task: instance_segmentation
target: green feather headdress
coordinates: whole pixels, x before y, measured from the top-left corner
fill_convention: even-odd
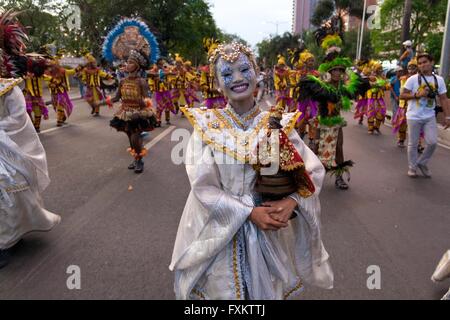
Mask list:
[[[342,57],[338,57],[331,61],[327,62],[324,63],[320,65],[318,70],[322,73],[327,72],[333,69],[341,67],[341,68],[346,69],[352,66],[352,62],[350,58]]]

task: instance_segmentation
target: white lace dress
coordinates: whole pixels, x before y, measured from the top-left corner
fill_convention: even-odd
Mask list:
[[[305,282],[325,288],[333,288],[333,274],[328,261],[328,255],[321,242],[319,217],[320,209],[319,194],[325,173],[324,167],[312,151],[308,149],[293,128],[299,115],[295,113],[285,115],[282,123],[286,132],[305,162],[306,168],[316,186],[316,192],[311,198],[302,198],[297,194],[292,195],[298,202],[297,217],[289,222],[289,227],[275,232],[260,231],[248,218],[253,208],[261,200],[253,190],[256,179],[256,173],[249,161],[251,152],[256,148],[258,134],[263,134],[269,117],[268,112],[262,112],[256,107],[247,114],[238,116],[230,106],[222,110],[182,109],[194,128],[186,156],[186,167],[192,190],[188,198],[179,226],[170,269],[175,271],[175,291],[177,299],[252,299],[290,299],[302,290]]]

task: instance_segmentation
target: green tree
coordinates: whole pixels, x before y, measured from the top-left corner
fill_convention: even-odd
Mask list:
[[[299,47],[300,43],[301,35],[294,35],[288,32],[287,32],[282,35],[279,35],[269,39],[266,39],[256,45],[258,50],[258,54],[260,61],[264,61],[267,66],[271,66],[277,63],[277,56],[280,54],[287,58],[288,50],[294,48]]]
[[[324,57],[323,49],[317,45],[313,31],[306,31],[301,35],[293,35],[289,33],[285,33],[284,35],[264,40],[257,44],[259,60],[265,62],[267,66],[273,66],[277,61],[277,55],[281,54],[287,57],[288,49],[298,48],[302,43],[311,53],[315,55],[316,59],[320,64]],[[356,59],[356,51],[358,32],[357,30],[352,30],[344,33],[344,40],[342,48],[342,55],[350,57],[352,59]],[[366,32],[363,40],[362,57],[370,57],[374,53],[370,39],[370,32]]]
[[[100,57],[104,38],[120,19],[124,17],[139,17],[145,21],[158,40],[162,55],[166,56],[170,54],[178,53],[196,63],[206,59],[203,49],[202,41],[204,37],[219,37],[223,34],[217,27],[211,13],[209,3],[204,0],[172,0],[168,1],[156,0],[65,0],[0,0],[0,6],[8,8],[14,8],[18,10],[25,10],[21,17],[22,23],[29,27],[29,31],[32,41],[32,49],[36,50],[42,44],[54,43],[58,48],[64,48],[68,51],[78,54],[87,49],[92,52],[95,56]],[[69,30],[67,14],[64,12],[68,5],[75,5],[79,7],[81,12],[81,30]]]
[[[63,41],[64,36],[60,27],[63,20],[64,14],[63,12],[66,6],[58,2],[46,0],[35,1],[31,0],[0,0],[0,8],[4,8],[5,10],[12,9],[20,11],[19,19],[22,25],[26,27],[30,40],[28,44],[28,51],[37,51],[42,44],[55,43]]]
[[[445,23],[445,19],[447,0],[412,0],[412,7],[411,24],[410,37],[414,44],[424,44],[426,50],[435,57],[436,61],[439,61],[443,34],[440,30]],[[385,0],[382,5],[380,13],[381,21],[381,29],[371,31],[371,41],[377,56],[391,59],[398,58],[402,47],[401,34],[402,36],[402,25],[404,13],[404,0]]]
[[[319,26],[331,18],[335,13],[342,14],[349,14],[352,16],[356,16],[361,17],[363,13],[364,7],[364,1],[340,0],[320,0],[313,14],[311,21],[314,26]]]

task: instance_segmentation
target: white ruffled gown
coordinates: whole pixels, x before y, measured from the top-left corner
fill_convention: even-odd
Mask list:
[[[237,115],[229,105],[225,110],[183,109],[185,114],[194,127],[194,133],[190,140],[186,158],[186,167],[192,190],[188,198],[178,229],[170,270],[175,271],[175,292],[177,299],[196,299],[229,300],[249,299],[253,300],[268,299],[289,299],[301,292],[305,283],[329,289],[333,288],[333,274],[328,261],[328,255],[322,243],[320,232],[320,204],[318,196],[325,174],[324,167],[316,156],[303,142],[294,129],[299,113],[286,114],[282,122],[285,131],[305,162],[306,169],[315,184],[316,192],[311,198],[302,198],[297,194],[291,195],[298,201],[297,217],[289,222],[289,227],[278,231],[262,231],[247,219],[260,197],[252,191],[256,180],[256,173],[248,162],[248,152],[256,147],[255,133],[266,125],[270,113],[262,112],[252,117],[253,110],[242,116]]]

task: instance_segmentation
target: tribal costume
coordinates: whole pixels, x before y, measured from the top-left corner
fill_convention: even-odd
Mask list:
[[[149,73],[151,89],[154,93],[155,100],[157,105],[156,115],[157,119],[157,126],[160,127],[161,123],[162,114],[164,111],[165,115],[166,124],[170,124],[170,112],[176,115],[176,109],[173,103],[173,101],[168,80],[168,75],[170,72],[165,65],[165,61],[162,59],[158,59],[158,65],[153,68]]]
[[[381,76],[382,71],[382,67],[380,63],[373,61],[369,64],[370,71],[369,75],[377,80],[372,82],[371,83],[371,88],[367,92],[367,107],[368,129],[369,134],[377,133],[378,135],[380,132],[380,126],[384,122],[386,114],[386,105],[384,99],[385,91],[390,89],[390,82]]]
[[[51,66],[51,71],[45,74],[45,80],[48,81],[48,85],[52,98],[52,102],[54,109],[57,113],[57,126],[59,127],[63,125],[70,116],[73,110],[73,105],[71,100],[69,96],[70,87],[69,76],[72,76],[76,74],[76,69],[64,69],[59,65],[57,60],[54,60]]]
[[[278,60],[278,64],[274,68],[274,73],[273,71],[274,79],[274,84],[276,100],[277,105],[279,105],[289,110],[292,104],[292,100],[290,97],[290,91],[289,87],[290,83],[289,74],[290,76],[290,70],[286,64],[285,58],[280,55]]]
[[[84,98],[88,102],[92,109],[91,114],[95,116],[99,116],[100,110],[100,105],[105,99],[102,93],[101,88],[101,79],[112,79],[112,76],[108,74],[104,71],[97,67],[97,63],[95,58],[89,53],[86,57],[88,64],[80,72],[82,82],[86,85],[86,90]]]
[[[200,101],[197,96],[196,91],[198,87],[198,83],[196,75],[192,71],[192,65],[190,61],[186,61],[184,64],[185,69],[184,84],[185,91],[184,92],[185,99],[186,103],[190,108],[194,107],[194,103],[199,103]]]
[[[157,123],[148,93],[148,85],[147,80],[139,76],[143,70],[147,70],[150,64],[156,60],[159,54],[159,49],[156,40],[149,30],[146,24],[137,19],[124,19],[109,33],[105,41],[103,54],[105,58],[113,58],[109,62],[123,59],[127,59],[127,77],[120,82],[119,89],[116,96],[111,102],[116,102],[121,101],[121,106],[118,112],[115,113],[114,118],[110,121],[110,125],[118,131],[125,132],[129,139],[130,147],[128,150],[135,160],[127,167],[137,173],[142,173],[144,169],[143,157],[147,156],[147,151],[143,146],[143,142],[141,133],[145,131],[152,131]],[[123,33],[127,31],[127,27],[134,30],[139,29],[139,34],[145,38],[138,46],[129,48],[129,51],[121,51],[122,55],[115,53],[118,46],[122,45],[120,38]]]
[[[218,108],[221,109],[225,107],[227,103],[225,98],[217,89],[214,83],[214,79],[211,75],[210,65],[209,67],[208,65],[201,68],[200,86],[202,93],[204,101],[204,105],[209,109],[214,109]],[[213,39],[204,39],[203,44],[204,44],[204,48],[208,55],[216,49],[219,44],[219,42]]]
[[[400,98],[399,103],[399,107],[395,115],[393,115],[392,124],[394,134],[397,134],[397,143],[399,147],[405,147],[405,142],[407,134],[407,120],[406,116],[407,106],[407,101]],[[417,61],[415,58],[408,63],[408,74],[400,78],[401,86],[401,91],[402,91],[406,83],[409,78],[417,73]],[[421,148],[421,142],[418,147]],[[423,131],[421,136],[423,139]]]
[[[359,125],[362,125],[365,117],[367,113],[367,103],[368,101],[367,96],[367,92],[357,96],[357,103],[355,109],[354,119],[359,119]],[[356,73],[360,75],[362,77],[368,76],[369,75],[364,73],[371,71],[367,68],[369,61],[364,59],[365,60],[360,60],[356,62]]]
[[[291,52],[291,63],[297,68],[291,71],[290,80],[291,88],[291,92],[290,96],[293,102],[292,105],[295,106],[297,111],[302,112],[297,124],[299,133],[302,138],[306,135],[306,126],[308,126],[308,134],[311,146],[312,145],[316,135],[318,108],[317,102],[311,99],[307,99],[304,101],[295,101],[295,97],[298,93],[295,92],[297,85],[301,79],[303,79],[309,75],[319,77],[320,73],[314,69],[315,57],[307,49],[297,49]]]
[[[46,188],[50,182],[45,151],[29,117],[26,112],[26,104],[24,96],[18,86],[22,81],[20,77],[34,69],[36,62],[23,55],[27,38],[24,29],[16,19],[17,14],[12,11],[6,11],[0,15],[0,69],[0,268],[5,266],[9,259],[9,249],[19,242],[24,235],[34,231],[49,231],[60,222],[60,217],[44,209],[41,194]]]
[[[39,134],[41,122],[42,116],[46,121],[49,117],[48,110],[43,99],[43,94],[42,83],[44,80],[44,76],[37,76],[32,73],[27,73],[29,74],[24,77],[25,81],[25,86],[24,91],[26,102],[26,110],[32,121],[35,129]]]
[[[349,70],[346,74],[346,71],[352,64],[349,58],[340,56],[342,42],[340,29],[341,21],[340,17],[334,17],[331,22],[326,24],[317,30],[315,33],[318,44],[326,51],[326,57],[324,63],[319,67],[319,71],[328,77],[326,81],[313,76],[308,76],[300,81],[299,86],[299,93],[298,100],[303,101],[309,98],[319,102],[319,124],[317,137],[319,142],[316,148],[317,153],[320,159],[327,170],[336,176],[336,187],[340,189],[348,189],[348,185],[343,179],[343,173],[348,172],[353,162],[344,160],[343,145],[343,128],[347,123],[341,115],[341,110],[349,111],[351,108],[351,99],[355,99],[358,93],[363,93],[368,89],[369,85],[367,81],[363,81],[361,77]],[[348,80],[344,79],[348,76]]]

